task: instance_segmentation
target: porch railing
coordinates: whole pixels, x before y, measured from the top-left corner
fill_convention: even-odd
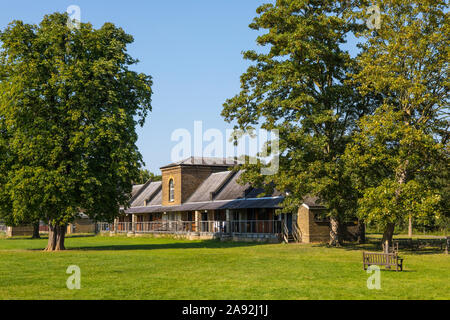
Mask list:
[[[244,234],[279,234],[282,232],[281,223],[283,221],[275,220],[242,220],[238,221],[230,221],[230,229],[231,233]]]
[[[192,232],[201,233],[228,234],[247,234],[251,233],[268,234],[277,234],[281,233],[281,221],[275,220],[242,220],[238,221],[163,221],[141,222],[130,222],[108,223],[97,223],[97,232],[109,232],[126,233],[130,232],[139,233],[188,233]]]

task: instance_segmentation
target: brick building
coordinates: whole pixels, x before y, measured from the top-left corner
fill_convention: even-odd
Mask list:
[[[248,184],[242,185],[237,182],[243,171],[232,170],[236,163],[231,163],[223,159],[191,157],[182,161],[161,167],[162,181],[156,182],[149,181],[142,185],[135,185],[133,189],[130,208],[124,210],[122,215],[115,220],[114,224],[103,224],[99,230],[117,233],[162,235],[170,234],[191,239],[209,239],[213,238],[256,241],[260,240],[275,242],[283,241],[314,242],[324,242],[329,240],[329,223],[321,218],[324,207],[316,203],[316,199],[307,199],[297,212],[290,214],[275,214],[284,198],[281,192],[275,191],[271,194],[264,194],[264,190],[252,187]]]

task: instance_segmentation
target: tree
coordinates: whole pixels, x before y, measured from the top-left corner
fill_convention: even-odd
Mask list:
[[[244,52],[244,58],[254,63],[241,77],[241,93],[226,101],[222,114],[228,122],[236,120],[240,130],[249,130],[258,125],[267,130],[279,129],[279,173],[273,176],[261,176],[259,170],[260,165],[246,165],[243,179],[254,184],[273,186],[280,190],[290,191],[283,204],[285,212],[291,212],[302,205],[305,196],[310,195],[318,196],[327,207],[331,222],[330,244],[339,245],[341,241],[340,223],[355,213],[357,196],[346,173],[344,163],[341,158],[354,130],[356,120],[371,110],[372,100],[368,94],[363,101],[352,84],[347,84],[348,73],[354,71],[355,63],[348,53],[342,47],[348,34],[357,26],[344,18],[345,7],[338,1],[277,0],[275,5],[265,4],[257,9],[258,15],[250,26],[254,30],[264,29],[268,32],[257,38],[257,44],[268,47],[268,53]]]
[[[432,183],[441,173],[437,169],[440,163],[448,163],[448,153],[443,151],[448,142],[448,53],[449,46],[448,29],[448,13],[443,12],[447,6],[445,1],[414,1],[393,0],[379,1],[381,16],[379,29],[366,29],[356,35],[364,39],[361,53],[358,58],[359,71],[353,75],[353,79],[359,83],[359,89],[362,95],[374,93],[382,94],[383,102],[374,114],[364,117],[359,123],[359,131],[347,152],[347,163],[354,176],[354,181],[362,196],[359,202],[359,214],[367,220],[383,225],[385,229],[383,240],[391,242],[395,227],[399,222],[411,219],[427,220],[440,215],[441,191]],[[366,1],[358,1],[359,7],[352,14],[357,18],[368,19],[369,5]]]
[[[160,181],[162,180],[162,176],[160,175],[156,175],[148,170],[146,169],[140,169],[140,175],[138,179],[133,183],[138,184],[143,184],[147,182],[148,180],[155,181]]]
[[[35,239],[40,239],[40,221],[38,220],[33,223],[33,231],[32,238]]]
[[[99,29],[94,29],[90,23],[81,23],[79,29],[72,29],[67,26],[67,14],[54,13],[45,17],[39,25],[24,24],[20,21],[13,21],[0,35],[1,44],[0,59],[0,112],[1,134],[0,147],[7,153],[0,156],[0,211],[12,221],[25,221],[37,215],[41,220],[48,221],[49,227],[48,251],[63,250],[66,226],[82,211],[94,220],[108,221],[118,214],[121,205],[127,206],[132,187],[132,181],[138,179],[142,158],[136,146],[137,135],[135,129],[137,124],[143,125],[147,114],[151,109],[151,77],[128,70],[129,66],[137,62],[126,53],[126,46],[134,41],[132,37],[110,23],[106,23]]]

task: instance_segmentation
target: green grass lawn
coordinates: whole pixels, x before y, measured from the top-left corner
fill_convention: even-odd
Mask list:
[[[237,243],[213,241],[190,241],[161,238],[98,237],[71,237],[66,240],[67,251],[50,253],[40,251],[45,247],[46,240],[14,239],[0,239],[0,299],[231,299],[450,299],[450,256],[433,252],[403,253],[405,272],[381,271],[381,290],[368,290],[366,283],[369,275],[362,268],[362,247],[349,246],[336,249],[318,245],[294,244],[271,244]],[[69,265],[78,265],[81,269],[81,290],[66,289],[66,270]]]

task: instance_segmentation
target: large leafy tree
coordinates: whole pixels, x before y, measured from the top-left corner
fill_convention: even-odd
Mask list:
[[[37,216],[49,223],[50,231],[47,251],[64,249],[65,226],[82,211],[95,220],[110,220],[119,213],[120,206],[127,204],[133,181],[138,179],[142,158],[136,146],[137,135],[135,129],[137,124],[143,124],[147,114],[151,109],[151,77],[129,70],[129,66],[137,62],[126,51],[126,46],[134,41],[132,37],[110,23],[105,23],[100,29],[94,29],[90,23],[81,23],[79,29],[67,27],[67,14],[56,13],[45,16],[39,25],[24,24],[20,21],[13,21],[0,35],[1,44],[0,59],[0,165],[0,211],[12,222],[21,222]]]
[[[362,196],[359,202],[359,214],[368,221],[380,224],[385,227],[384,240],[392,241],[392,236],[396,225],[411,218],[419,222],[439,217],[442,212],[442,185],[438,186],[443,180],[438,177],[446,171],[441,169],[448,165],[448,95],[449,19],[446,1],[432,0],[416,1],[391,0],[377,2],[381,13],[379,29],[366,29],[357,35],[363,39],[362,51],[358,58],[359,70],[352,78],[360,84],[359,89],[363,95],[375,92],[382,95],[383,102],[375,113],[362,119],[359,125],[359,131],[352,146],[348,148],[347,163],[353,173],[354,181]],[[367,1],[357,1],[357,9],[353,13],[357,18],[368,19],[369,5]]]
[[[292,0],[279,0],[274,4],[264,4],[257,9],[258,15],[250,25],[251,29],[268,31],[257,38],[257,43],[268,48],[268,53],[258,53],[254,51],[246,51],[243,57],[253,63],[241,77],[241,93],[226,101],[222,114],[228,122],[236,120],[240,129],[248,130],[259,125],[266,130],[279,129],[279,170],[276,175],[260,176],[259,166],[247,165],[244,179],[255,184],[272,186],[289,192],[284,203],[284,210],[291,212],[303,204],[305,195],[318,196],[321,202],[326,205],[331,221],[330,243],[334,245],[341,243],[339,227],[341,222],[355,213],[357,194],[350,181],[341,158],[354,130],[356,120],[368,112],[373,102],[369,95],[363,101],[352,84],[347,83],[348,73],[356,71],[354,61],[343,46],[349,33],[355,30],[356,24],[352,24],[344,18],[345,6],[338,1]]]

